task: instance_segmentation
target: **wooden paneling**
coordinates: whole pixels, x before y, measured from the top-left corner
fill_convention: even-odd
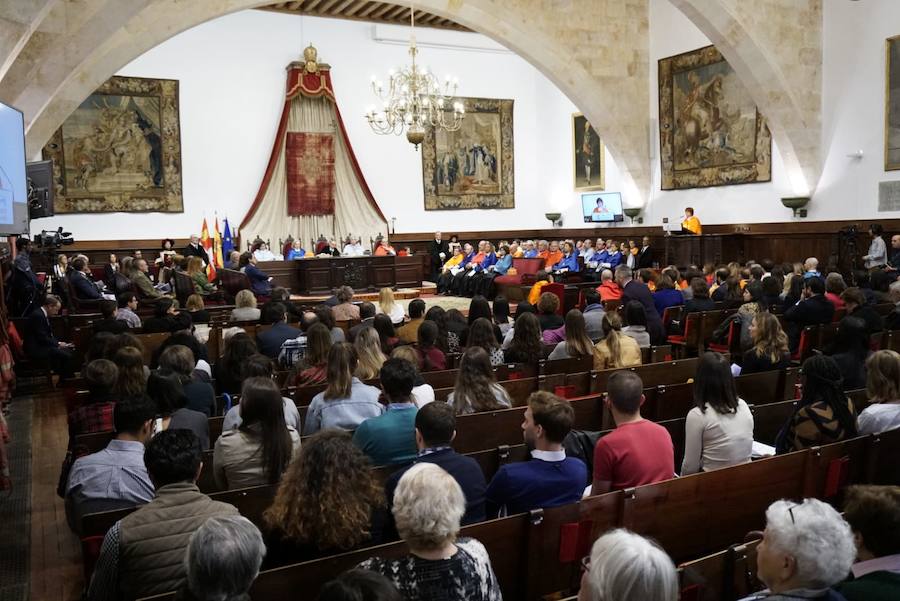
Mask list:
[[[310,259],[294,261],[293,265],[283,262],[278,262],[259,264],[266,271],[270,265],[290,265],[289,269],[294,270],[293,278],[296,285],[291,287],[292,292],[300,294],[327,294],[339,286],[348,285],[358,291],[365,290],[372,292],[384,287],[402,286],[407,287],[421,286],[423,274],[423,258],[419,256],[408,257],[369,256],[323,259]]]
[[[278,2],[261,8],[261,10],[326,17],[404,25],[409,25],[410,11],[409,6],[374,1],[360,0],[296,0],[289,2]],[[415,11],[416,26],[463,31],[470,30],[448,19],[420,10]]]

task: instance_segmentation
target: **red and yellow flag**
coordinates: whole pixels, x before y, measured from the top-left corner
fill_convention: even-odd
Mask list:
[[[222,243],[222,237],[220,232],[218,219],[216,214],[214,227],[213,250],[213,262],[216,268],[224,268],[224,261]]]
[[[216,268],[212,251],[213,242],[210,236],[206,219],[204,216],[201,233],[201,245],[205,250],[210,259],[210,263],[207,267],[208,280],[211,281],[215,280],[216,276]]]

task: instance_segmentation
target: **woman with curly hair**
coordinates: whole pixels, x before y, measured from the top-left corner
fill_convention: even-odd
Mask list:
[[[354,346],[357,354],[357,365],[355,376],[364,381],[378,377],[381,367],[387,358],[382,351],[379,334],[373,327],[365,327],[358,333],[354,342]]]
[[[262,515],[266,533],[267,559],[276,559],[284,564],[305,561],[350,550],[365,545],[379,544],[385,517],[384,490],[375,477],[369,460],[353,443],[349,433],[338,430],[326,430],[313,435],[303,446],[298,456],[283,476],[272,504]],[[267,563],[264,568],[275,567]]]
[[[542,357],[543,347],[540,322],[537,316],[533,313],[525,313],[520,316],[518,314],[513,330],[513,337],[509,346],[505,351],[504,356],[506,363],[535,363]]]
[[[753,346],[743,354],[741,371],[742,375],[787,368],[790,363],[790,355],[787,336],[783,330],[777,317],[767,312],[756,313],[752,319],[749,329]]]
[[[507,392],[504,388],[497,383],[488,354],[482,347],[469,347],[462,355],[460,366],[454,389],[447,398],[447,403],[453,407],[458,415],[509,408],[512,404]]]

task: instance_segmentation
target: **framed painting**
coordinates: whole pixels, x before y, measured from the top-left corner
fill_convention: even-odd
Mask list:
[[[771,181],[771,137],[766,120],[760,113],[745,87],[719,51],[713,45],[659,60],[659,102],[661,189],[670,190],[741,184]]]
[[[574,183],[574,191],[584,191],[603,190],[605,186],[605,150],[602,141],[590,123],[582,113],[572,114],[572,148]]]
[[[80,104],[55,133],[43,150],[43,158],[53,160],[56,191],[55,208],[56,213],[134,212],[183,212],[181,152],[178,81],[117,76],[111,78]]]
[[[886,39],[886,77],[885,120],[885,170],[900,170],[900,35]]]
[[[429,128],[422,146],[423,178],[426,210],[486,209],[511,209],[515,207],[514,192],[513,100],[458,98],[464,104],[466,113],[459,130],[451,132]]]

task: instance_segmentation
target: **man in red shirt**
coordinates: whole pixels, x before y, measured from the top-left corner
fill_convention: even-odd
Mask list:
[[[610,410],[617,426],[615,431],[601,438],[595,447],[592,495],[663,481],[674,477],[674,449],[671,437],[665,428],[641,417],[640,408],[645,399],[642,390],[643,386],[640,377],[632,371],[619,371],[610,376],[605,403]]]

